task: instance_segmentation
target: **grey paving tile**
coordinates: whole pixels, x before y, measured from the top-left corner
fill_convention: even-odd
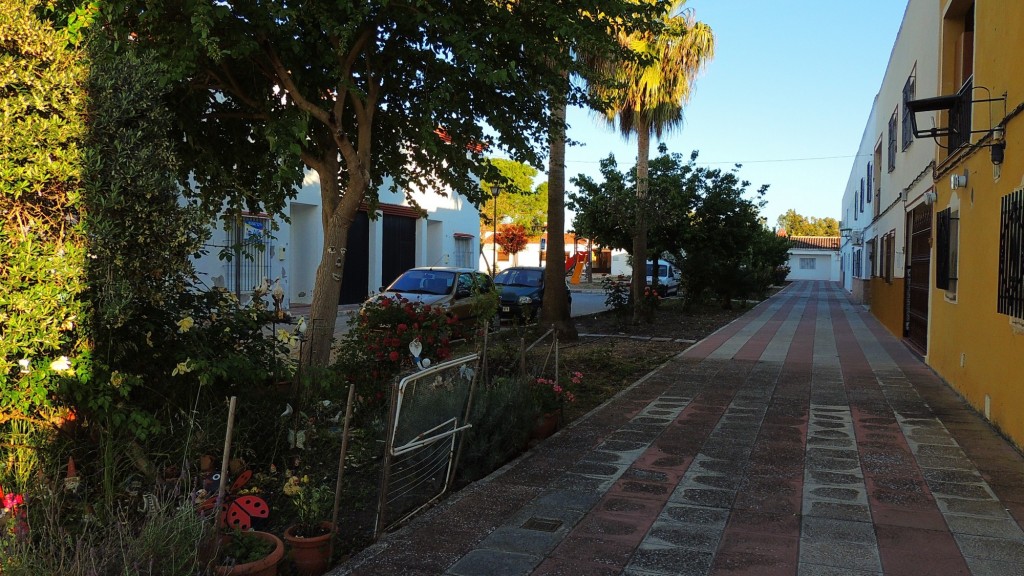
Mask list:
[[[1002,562],[1008,562],[1024,565],[1024,542],[1017,540],[1010,540],[963,534],[955,534],[954,536],[965,557]]]
[[[557,546],[562,540],[570,528],[563,526],[554,532],[550,532],[521,528],[499,528],[489,534],[477,547],[484,549],[527,554],[532,556],[543,557]]]
[[[518,553],[484,549],[474,549],[464,556],[448,569],[447,573],[454,576],[513,576],[529,574],[541,561],[541,557]]]
[[[662,574],[680,576],[703,576],[708,573],[714,558],[714,554],[700,551],[669,547],[654,548],[642,545],[635,553],[623,574]]]
[[[944,514],[958,514],[994,518],[1006,518],[1006,511],[1002,504],[997,501],[989,501],[973,500],[951,497],[937,496],[935,497],[940,510]]]
[[[797,576],[882,576],[882,571],[866,571],[830,566],[816,564],[812,564],[801,562],[798,566]]]
[[[1024,541],[1024,533],[1017,523],[1007,517],[1002,519],[998,518],[982,518],[970,516],[950,514],[944,517],[951,531],[955,534],[964,534]]]
[[[809,504],[809,508],[805,508],[803,512],[804,516],[819,517],[864,522],[871,522],[871,515],[868,506],[864,504],[839,503],[827,501],[818,501],[813,500],[804,504]]]
[[[881,565],[877,549],[874,545],[849,542],[830,541],[826,542],[806,542],[801,541],[799,559],[800,563],[816,564],[870,572],[877,572],[881,570]]]
[[[562,508],[585,511],[592,509],[601,498],[601,494],[562,490],[552,490],[542,494],[535,500],[535,504],[542,509],[555,508]]]
[[[717,527],[721,528],[725,526],[729,516],[729,509],[725,508],[715,508],[699,506],[679,505],[668,504],[663,512],[665,516],[681,523],[704,526],[711,528]]]
[[[681,548],[693,550],[697,550],[714,553],[718,546],[721,539],[721,530],[710,530],[708,526],[679,524],[674,522],[657,520],[652,526],[648,534],[644,539],[644,545],[655,547],[660,546]]]
[[[1024,565],[1010,562],[1001,562],[992,560],[970,559],[969,566],[972,572],[972,576],[1024,576]]]
[[[802,519],[801,534],[801,544],[809,543],[847,542],[863,544],[876,545],[874,526],[869,522],[860,522],[819,517],[806,517]]]

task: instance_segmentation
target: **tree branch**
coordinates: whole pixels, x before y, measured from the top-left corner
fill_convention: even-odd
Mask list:
[[[307,99],[301,92],[270,43],[267,39],[261,38],[261,44],[278,79],[298,107],[332,129],[336,130],[336,124],[332,120],[328,112]]]

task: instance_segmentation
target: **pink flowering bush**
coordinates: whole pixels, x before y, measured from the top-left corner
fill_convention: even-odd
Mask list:
[[[452,329],[458,320],[440,308],[409,300],[399,296],[394,298],[382,298],[366,303],[350,323],[350,332],[338,346],[338,357],[333,367],[345,383],[355,383],[361,405],[380,406],[384,403],[388,383],[392,382],[397,375],[446,360],[452,355],[450,341]],[[414,340],[418,340],[422,348],[418,361],[411,353],[409,346]]]
[[[25,506],[25,500],[23,494],[10,492],[6,493],[0,485],[0,541],[10,535],[14,536],[18,539],[25,539],[28,535],[28,528],[27,516]]]
[[[561,408],[567,403],[575,402],[575,394],[569,389],[570,385],[578,385],[582,382],[583,374],[577,371],[571,374],[570,383],[561,383],[542,377],[537,377],[530,389],[541,413],[548,413]]]

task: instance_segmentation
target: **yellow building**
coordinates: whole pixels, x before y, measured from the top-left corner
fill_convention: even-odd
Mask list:
[[[1024,47],[1024,2],[1000,0],[941,0],[938,97],[912,101],[917,136],[934,136],[940,144],[935,159],[932,222],[927,361],[931,367],[1019,446],[1024,446],[1024,249],[1024,96],[1024,78],[1019,63]]]

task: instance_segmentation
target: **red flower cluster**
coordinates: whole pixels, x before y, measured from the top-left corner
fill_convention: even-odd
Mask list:
[[[344,371],[348,381],[356,383],[360,396],[364,398],[372,398],[399,374],[417,369],[409,345],[417,338],[422,346],[419,358],[435,364],[451,357],[450,341],[453,319],[443,309],[408,300],[399,296],[394,298],[381,298],[364,306],[355,320],[346,345],[347,353],[338,368]]]
[[[27,512],[24,506],[25,502],[23,495],[18,493],[5,493],[1,485],[0,488],[0,522],[10,517],[11,521],[10,532],[19,538],[23,538],[27,537],[29,528],[27,520]]]

